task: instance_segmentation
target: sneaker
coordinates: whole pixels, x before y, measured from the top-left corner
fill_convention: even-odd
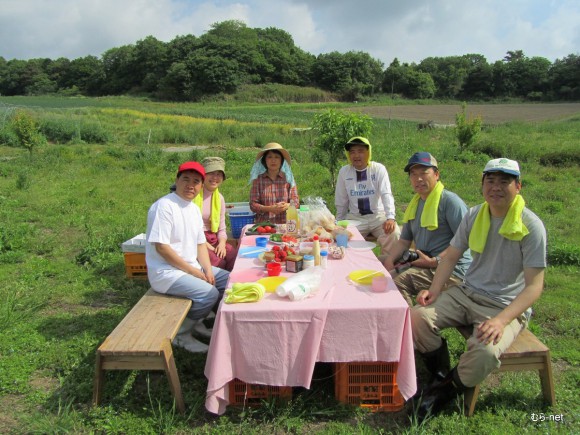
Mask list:
[[[198,320],[193,326],[193,332],[205,338],[211,338],[212,333],[212,329],[206,327],[202,320]]]
[[[185,349],[193,353],[203,353],[208,352],[209,346],[199,341],[192,336],[188,333],[183,334],[178,334],[173,341],[173,344],[177,346]]]

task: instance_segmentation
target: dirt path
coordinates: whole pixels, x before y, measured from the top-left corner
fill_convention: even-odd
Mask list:
[[[476,104],[467,106],[468,116],[481,116],[484,124],[497,124],[505,122],[518,120],[523,121],[540,121],[565,117],[580,113],[580,103],[561,103],[557,104]],[[461,112],[461,105],[419,105],[397,106],[372,106],[352,107],[351,110],[364,113],[374,118],[411,120],[421,122],[433,121],[440,124],[454,124],[456,113]]]

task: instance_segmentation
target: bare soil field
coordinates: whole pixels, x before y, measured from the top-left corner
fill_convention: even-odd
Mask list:
[[[532,122],[563,118],[580,113],[580,103],[559,103],[555,104],[468,104],[467,109],[468,116],[481,116],[483,124],[499,124],[511,121],[525,121]],[[461,104],[450,105],[412,105],[390,106],[373,106],[353,107],[351,110],[363,113],[375,118],[411,120],[421,122],[432,121],[439,124],[455,124],[455,114],[461,111]]]

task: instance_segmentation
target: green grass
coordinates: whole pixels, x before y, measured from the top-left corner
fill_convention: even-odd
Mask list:
[[[53,128],[80,125],[82,136],[38,148],[30,159],[26,150],[0,145],[0,432],[15,433],[309,433],[539,433],[578,433],[580,365],[580,303],[578,299],[580,230],[578,201],[580,170],[572,158],[558,163],[553,156],[577,151],[577,119],[539,123],[502,125],[484,131],[473,149],[459,154],[452,131],[417,132],[413,122],[376,120],[371,138],[374,159],[384,163],[389,170],[400,221],[402,205],[408,203],[413,194],[402,168],[413,151],[428,150],[438,158],[444,184],[471,205],[481,202],[480,175],[485,162],[498,151],[521,161],[525,198],[530,208],[542,218],[548,231],[550,261],[544,294],[536,306],[531,328],[551,349],[555,374],[557,404],[552,408],[542,404],[538,376],[534,373],[507,373],[493,376],[484,383],[474,418],[463,418],[455,404],[420,427],[404,412],[376,415],[336,404],[331,379],[321,366],[311,391],[301,391],[290,404],[267,403],[259,409],[229,409],[223,417],[211,416],[204,411],[206,381],[203,372],[205,357],[176,349],[176,357],[188,412],[184,417],[175,413],[166,377],[154,372],[107,372],[104,405],[91,408],[95,350],[146,290],[146,283],[125,279],[121,243],[144,231],[148,207],[167,192],[180,162],[216,154],[225,158],[228,177],[221,189],[228,202],[248,201],[248,173],[258,150],[268,141],[280,142],[291,151],[300,196],[322,196],[334,212],[328,170],[310,160],[313,131],[295,132],[294,127],[308,127],[316,109],[347,107],[339,104],[166,104],[126,98],[82,99],[0,99],[2,103],[33,106],[38,121],[53,122]],[[453,330],[447,333],[454,362],[459,357],[465,343]],[[106,133],[107,140],[101,143],[83,141],[82,126]],[[530,413],[564,414],[564,422],[531,422]],[[161,149],[174,144],[209,146],[184,153],[166,153]],[[13,106],[1,106],[0,129],[4,128]],[[550,165],[541,159],[551,155]]]

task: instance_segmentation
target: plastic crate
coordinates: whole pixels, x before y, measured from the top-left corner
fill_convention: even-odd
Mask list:
[[[362,407],[372,411],[393,412],[401,410],[404,406],[404,399],[399,391],[396,378],[398,363],[394,362],[349,362],[347,363],[336,363],[334,376],[335,384],[335,396],[337,400],[343,403]]]
[[[231,229],[233,238],[237,239],[241,236],[241,232],[244,226],[254,223],[255,214],[250,211],[244,211],[236,212],[232,211],[229,213]]]
[[[229,384],[229,401],[231,406],[261,406],[263,400],[274,399],[282,401],[290,401],[292,398],[292,387],[278,386],[272,386],[246,383],[237,379],[233,379]]]
[[[147,268],[144,253],[124,252],[124,256],[126,275],[127,277],[132,278],[147,279]]]

